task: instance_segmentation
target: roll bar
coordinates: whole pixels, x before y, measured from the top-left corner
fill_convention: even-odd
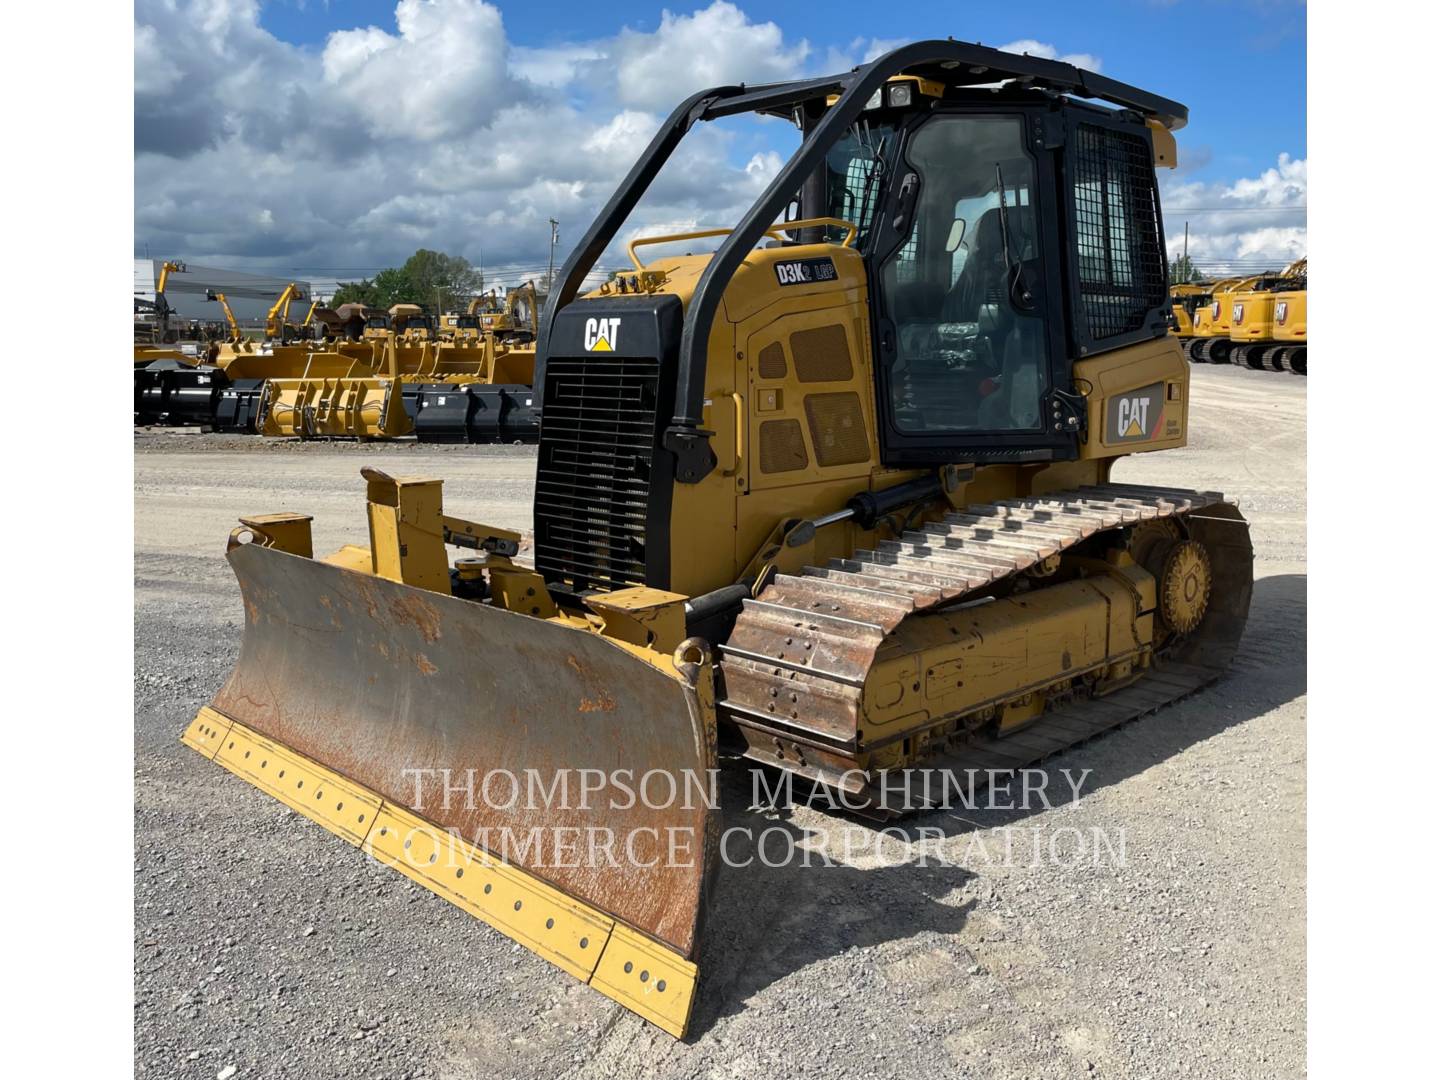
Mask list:
[[[583,281],[690,128],[699,121],[748,112],[788,115],[794,108],[838,93],[838,98],[811,129],[800,146],[715,252],[699,280],[686,313],[679,352],[674,414],[663,435],[663,445],[676,454],[676,480],[695,484],[715,467],[706,432],[701,429],[707,347],[714,318],[729,280],[834,144],[848,131],[874,93],[896,74],[914,74],[950,85],[980,85],[1015,78],[1029,85],[1106,102],[1137,111],[1173,130],[1183,126],[1189,116],[1184,105],[1059,61],[1009,53],[984,46],[950,40],[931,40],[901,46],[852,71],[827,77],[749,87],[728,85],[692,94],[672,112],[563,265],[557,287],[551,289],[537,342],[536,383],[542,385],[553,316],[576,297]]]

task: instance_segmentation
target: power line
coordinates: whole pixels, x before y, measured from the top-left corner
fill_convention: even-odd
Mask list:
[[[1300,212],[1309,211],[1307,204],[1273,207],[1260,206],[1254,207],[1167,207],[1168,212],[1175,214],[1200,213],[1257,213]]]

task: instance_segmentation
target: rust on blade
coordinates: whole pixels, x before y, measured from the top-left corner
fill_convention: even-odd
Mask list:
[[[229,552],[249,616],[237,666],[212,703],[217,712],[299,752],[382,797],[643,932],[688,958],[694,954],[707,870],[715,849],[714,814],[707,800],[716,739],[693,687],[589,632],[443,595],[252,544]]]

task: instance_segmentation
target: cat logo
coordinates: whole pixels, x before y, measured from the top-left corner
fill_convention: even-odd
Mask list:
[[[1152,440],[1160,437],[1166,421],[1163,383],[1155,383],[1109,399],[1107,406],[1107,442],[1112,444],[1129,441]]]
[[[1276,322],[1281,325],[1285,324],[1288,313],[1288,301],[1278,301],[1275,306],[1275,310]]]
[[[586,320],[584,335],[584,349],[590,352],[614,352],[618,342],[618,332],[621,321],[620,317],[592,318]]]
[[[1233,305],[1232,314],[1232,323],[1236,326],[1241,325],[1243,321],[1245,308],[1243,303],[1236,303]]]
[[[1148,399],[1141,397],[1127,398],[1120,399],[1118,406],[1118,425],[1122,438],[1133,438],[1143,436],[1147,430],[1147,416],[1150,403]]]

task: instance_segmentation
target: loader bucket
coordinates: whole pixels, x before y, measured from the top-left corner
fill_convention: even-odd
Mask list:
[[[709,791],[715,754],[714,716],[707,670],[663,670],[593,632],[418,588],[252,542],[234,546],[228,556],[244,597],[245,625],[239,661],[225,684],[184,734],[185,743],[677,1036],[685,1031],[696,976],[695,955],[716,823]]]

